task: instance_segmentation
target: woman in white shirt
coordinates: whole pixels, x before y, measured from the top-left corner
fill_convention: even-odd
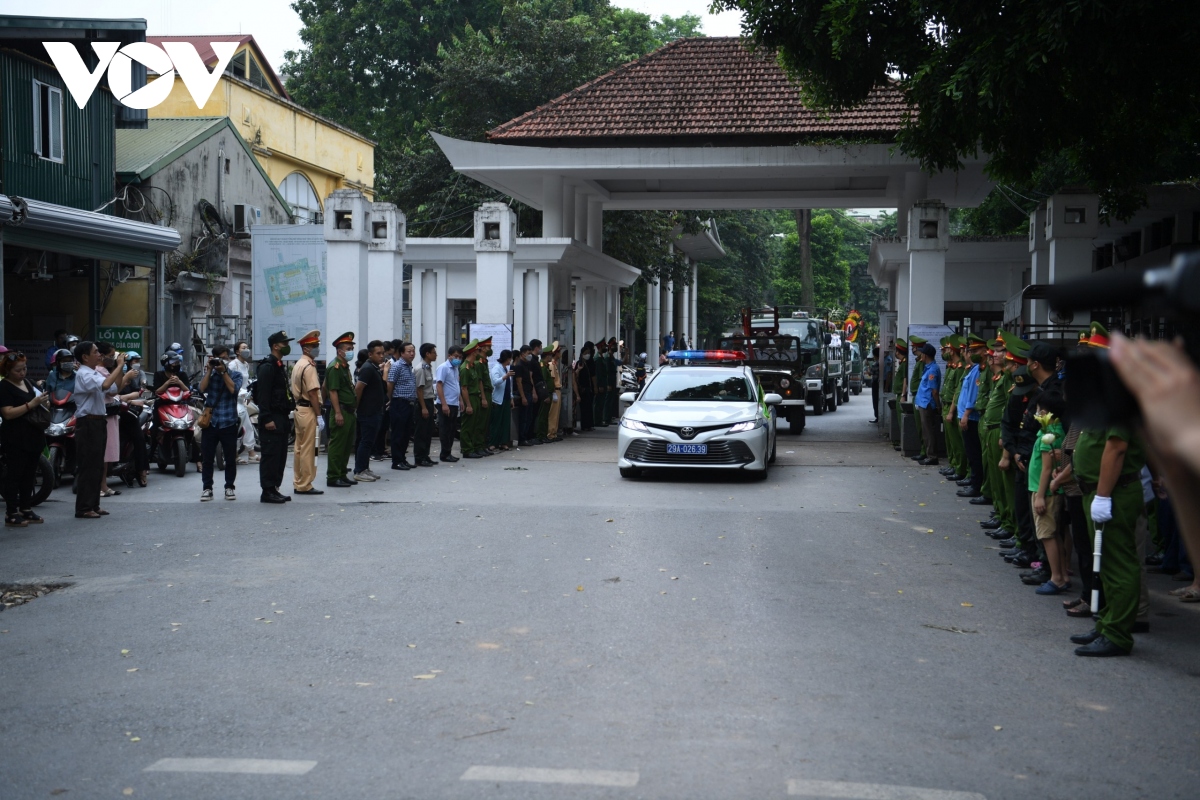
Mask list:
[[[503,350],[496,361],[489,364],[489,373],[493,388],[490,407],[488,443],[490,447],[505,451],[510,450],[511,436],[511,404],[512,390],[511,383],[513,372],[510,367],[513,355],[511,350]]]

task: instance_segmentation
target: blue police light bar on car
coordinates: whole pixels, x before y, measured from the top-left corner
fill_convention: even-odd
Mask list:
[[[748,358],[745,352],[733,350],[673,350],[666,355],[669,361],[677,361],[723,363],[744,361]]]

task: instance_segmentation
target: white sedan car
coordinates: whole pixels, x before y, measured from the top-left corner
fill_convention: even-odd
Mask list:
[[[641,472],[657,468],[722,469],[754,473],[764,478],[776,454],[776,418],[773,406],[781,402],[779,394],[765,394],[749,367],[742,366],[666,366],[656,371],[635,400],[631,392],[621,398],[631,404],[622,417],[618,431],[618,464],[622,477],[637,477]]]

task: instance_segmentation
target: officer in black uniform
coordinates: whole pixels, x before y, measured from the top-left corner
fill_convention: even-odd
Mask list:
[[[287,457],[290,424],[289,415],[295,407],[288,388],[289,379],[281,359],[290,354],[290,337],[282,330],[271,335],[267,340],[272,354],[261,361],[257,368],[256,402],[259,407],[258,426],[261,459],[260,464],[260,484],[262,491],[260,502],[281,504],[290,501],[291,497],[282,494],[278,489],[282,484]]]

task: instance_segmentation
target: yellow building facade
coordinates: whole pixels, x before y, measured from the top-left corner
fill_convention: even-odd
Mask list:
[[[228,117],[251,146],[256,158],[296,213],[297,221],[317,221],[323,212],[324,201],[335,189],[354,188],[374,199],[374,142],[350,129],[311,112],[291,100],[284,85],[268,63],[251,35],[148,36],[146,40],[159,45],[164,41],[184,41],[192,43],[210,71],[218,61],[210,42],[237,42],[239,48],[204,106],[199,108],[177,73],[172,91],[166,100],[149,111],[150,117]]]

